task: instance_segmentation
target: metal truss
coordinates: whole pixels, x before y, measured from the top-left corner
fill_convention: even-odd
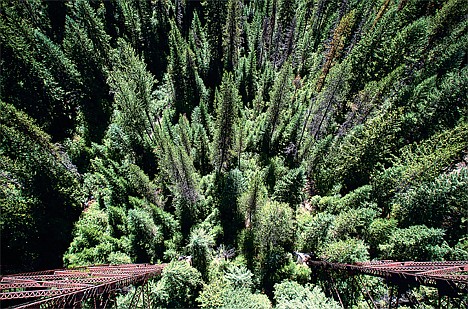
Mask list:
[[[103,308],[107,305],[109,297],[122,289],[131,285],[143,285],[150,279],[161,274],[165,264],[156,265],[144,264],[125,264],[123,265],[106,265],[83,267],[71,269],[62,269],[2,276],[0,278],[0,307],[13,306],[12,308],[80,308],[83,301],[90,299],[102,299],[99,304],[95,303],[96,307]]]
[[[14,306],[11,308],[81,308],[83,300],[94,300],[95,308],[105,308],[112,296],[131,285],[140,286],[134,296],[132,303],[137,302],[143,293],[143,303],[151,304],[151,299],[145,299],[144,291],[148,280],[161,274],[165,264],[156,265],[144,264],[125,264],[123,265],[106,265],[83,267],[72,269],[60,269],[30,273],[25,273],[0,277],[0,307]],[[455,297],[468,295],[468,261],[420,262],[412,262],[376,261],[352,264],[332,263],[324,261],[314,261],[306,258],[305,262],[310,267],[326,270],[345,271],[351,275],[363,274],[385,278],[387,282],[402,287],[415,287],[423,285],[437,288],[440,296]]]
[[[433,287],[437,288],[440,296],[456,297],[468,294],[468,261],[418,262],[409,261],[405,262],[396,262],[388,260],[382,261],[376,261],[352,264],[332,263],[324,261],[314,261],[309,259],[306,263],[310,267],[345,271],[351,274],[362,274],[381,277],[386,279],[390,283],[400,286],[413,287],[417,287],[421,285]]]

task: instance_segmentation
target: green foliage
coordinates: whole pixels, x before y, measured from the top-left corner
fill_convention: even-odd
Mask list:
[[[113,263],[121,261],[130,262],[130,247],[132,243],[128,237],[116,238],[111,235],[111,228],[108,215],[104,211],[100,210],[97,203],[93,203],[82,216],[75,226],[73,240],[64,257],[64,262],[68,267],[81,266],[93,264]]]
[[[243,173],[237,169],[235,169],[225,174],[216,174],[217,181],[217,199],[219,203],[220,220],[224,233],[224,241],[226,244],[230,244],[234,242],[240,229],[243,225],[243,217],[240,211],[239,199],[242,193],[245,189],[245,179]]]
[[[203,291],[198,299],[201,308],[238,308],[267,309],[272,307],[270,301],[266,295],[262,294],[255,294],[245,288],[235,288],[221,281],[213,281],[213,282],[205,286]]]
[[[289,172],[276,182],[274,190],[274,198],[280,202],[288,203],[292,207],[297,207],[302,201],[303,190],[305,185],[305,172],[303,168],[299,168],[288,171]]]
[[[400,229],[394,229],[387,242],[379,246],[383,256],[382,257],[397,260],[411,260],[420,261],[441,260],[449,250],[449,247],[443,241],[444,232],[440,229],[429,228],[423,225],[415,225],[408,228]]]
[[[226,22],[223,28],[223,58],[224,66],[227,71],[232,71],[237,64],[240,52],[241,44],[242,36],[241,38],[242,30],[242,21],[241,19],[243,6],[241,1],[237,0],[229,0],[227,4],[227,13]]]
[[[117,60],[113,67],[113,71],[109,73],[109,84],[111,89],[114,93],[115,102],[118,110],[117,118],[119,122],[134,143],[143,144],[147,143],[154,144],[155,125],[153,114],[156,112],[152,95],[154,85],[156,81],[152,75],[146,69],[146,65],[136,54],[129,44],[120,39],[118,48],[114,57]]]
[[[273,87],[270,93],[270,100],[267,111],[266,122],[263,129],[262,151],[266,154],[271,154],[272,151],[278,151],[278,145],[277,145],[281,135],[281,128],[286,120],[283,113],[286,109],[286,107],[292,98],[292,86],[293,88],[291,66],[286,64],[279,73],[276,79]]]
[[[340,308],[338,303],[326,297],[319,287],[310,285],[303,286],[294,281],[284,281],[284,282],[275,284],[275,293],[274,297],[276,302],[276,308],[288,309],[297,308]]]
[[[376,172],[372,183],[373,189],[373,193],[380,206],[387,210],[389,207],[388,202],[397,192],[407,190],[411,185],[434,179],[438,175],[448,166],[456,161],[466,147],[465,141],[468,137],[468,124],[462,123],[456,127],[435,135],[419,144],[413,144],[403,147],[400,151],[400,155],[395,158],[392,166],[384,170]]]
[[[247,289],[252,289],[253,285],[252,276],[254,275],[244,266],[230,265],[225,273],[224,277],[234,288]]]
[[[225,296],[225,300],[221,308],[228,309],[232,308],[239,309],[247,308],[256,309],[267,309],[272,308],[270,301],[265,294],[255,294],[251,293],[248,289],[234,289],[228,291],[227,295]]]
[[[330,243],[326,246],[320,250],[319,257],[325,260],[330,262],[347,263],[351,263],[369,260],[368,246],[361,240],[353,238],[347,238],[349,239],[336,241]]]
[[[245,215],[245,226],[250,228],[256,225],[257,219],[257,212],[261,205],[263,205],[265,201],[267,195],[267,191],[262,181],[261,173],[256,172],[252,176],[250,180],[249,185],[246,191],[241,195],[239,204],[241,212]]]
[[[274,284],[282,279],[282,269],[288,262],[288,257],[287,253],[292,251],[294,242],[294,227],[293,212],[291,208],[286,204],[273,201],[269,201],[261,207],[258,213],[258,225],[254,231],[255,235],[255,242],[259,255],[259,269],[262,279],[262,283],[265,289],[270,292]]]
[[[423,224],[429,227],[441,228],[445,229],[449,240],[453,242],[458,241],[458,237],[467,229],[467,219],[465,209],[468,204],[468,168],[462,168],[450,174],[443,174],[438,177],[432,182],[422,184],[403,193],[398,194],[394,200],[393,209],[393,214],[403,227],[407,227],[416,224]]]
[[[397,227],[398,222],[394,218],[387,219],[381,218],[377,218],[371,222],[367,230],[367,235],[366,233],[365,238],[369,245],[371,254],[375,256],[378,251],[379,253],[379,245],[386,243],[389,239],[392,233]]]
[[[234,129],[238,120],[238,113],[240,97],[234,83],[233,76],[231,73],[226,73],[223,77],[223,81],[218,92],[216,94],[216,102],[217,112],[216,129],[214,137],[213,154],[213,160],[216,164],[218,172],[228,167],[229,161],[232,156],[232,152],[234,141]]]
[[[333,279],[311,275],[309,268],[295,263],[291,254],[298,251],[311,254],[314,259],[348,262],[382,258],[403,259],[467,259],[467,216],[468,67],[466,62],[468,38],[467,5],[465,0],[340,1],[310,0],[226,1],[100,0],[52,1],[0,1],[0,37],[1,51],[0,98],[0,108],[0,188],[2,264],[19,271],[99,263],[169,262],[182,254],[191,254],[194,268],[182,263],[172,263],[163,279],[153,285],[155,304],[161,307],[272,307],[265,294],[273,300],[274,285],[286,279],[304,284],[314,279],[326,289],[338,289],[345,307],[363,305],[356,284],[338,274]],[[296,292],[279,307],[333,307],[316,288],[288,283],[288,289]],[[384,296],[378,283],[371,283],[376,300]]]
[[[155,225],[150,214],[149,213],[139,209],[131,209],[128,213],[128,222],[131,242],[136,256],[137,256],[136,262],[150,261],[154,260],[158,246],[161,246],[163,241],[163,234],[160,228]]]
[[[215,307],[220,308],[271,308],[271,304],[267,296],[263,294],[252,293],[253,281],[252,279],[253,275],[245,266],[236,262],[222,262],[215,267],[212,263],[213,277],[210,283],[205,285],[197,300],[202,308],[211,308]],[[219,270],[224,269],[224,271]]]
[[[61,263],[61,256],[65,251],[70,239],[73,223],[78,219],[80,211],[80,198],[82,194],[76,169],[59,147],[51,143],[50,137],[41,130],[30,117],[16,109],[11,105],[0,101],[0,168],[0,186],[2,263],[11,267],[11,271],[18,271],[22,269],[34,269],[44,264],[59,267]],[[41,239],[48,239],[45,243],[40,242]]]
[[[168,264],[164,269],[160,280],[152,286],[151,291],[152,297],[156,306],[174,308],[194,307],[196,305],[195,301],[199,294],[202,288],[202,282],[201,274],[196,269],[192,267],[185,261],[179,262],[174,261]]]
[[[321,212],[314,215],[304,210],[299,209],[296,216],[298,224],[297,235],[297,247],[300,252],[317,252],[319,248],[323,248],[329,239],[329,230],[332,225],[335,218],[333,215],[325,212]]]
[[[224,303],[224,299],[226,292],[228,288],[228,283],[223,280],[212,280],[209,284],[205,284],[202,291],[197,299],[198,303],[199,303],[201,308],[212,308],[221,307]]]
[[[294,239],[294,227],[293,214],[291,208],[289,208],[287,204],[271,201],[273,202],[268,202],[260,208],[258,216],[258,227],[256,231],[256,239],[260,252],[266,255],[279,249],[286,250],[283,252],[289,252],[292,247]]]
[[[294,261],[288,253],[288,259],[285,264],[285,265],[278,269],[274,275],[275,282],[280,282],[283,280],[292,280],[297,282],[301,284],[305,284],[310,281],[311,277],[312,270],[307,266],[303,264],[299,264]]]
[[[348,237],[359,237],[366,234],[368,227],[372,221],[376,216],[376,211],[372,209],[366,208],[360,208],[360,209],[343,212],[336,216],[333,225],[330,230],[331,235],[331,239],[345,239]]]
[[[208,266],[210,262],[211,256],[211,251],[214,244],[214,240],[212,235],[208,233],[202,228],[197,228],[191,231],[191,235],[189,240],[188,249],[192,257],[192,264],[202,275],[205,280],[208,278]]]

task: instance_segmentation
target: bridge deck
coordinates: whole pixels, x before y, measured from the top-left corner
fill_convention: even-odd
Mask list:
[[[147,280],[160,274],[165,264],[156,265],[144,264],[127,264],[123,265],[103,265],[77,268],[73,269],[62,269],[3,276],[0,277],[0,307],[15,305],[14,308],[34,308],[43,307],[47,308],[80,307],[83,300],[102,296],[106,296],[128,286],[146,282]]]
[[[314,261],[309,259],[306,263],[311,267],[323,269],[330,269],[346,271],[351,274],[363,274],[381,277],[392,283],[397,284],[401,286],[405,285],[409,287],[423,285],[437,288],[440,295],[455,296],[464,295],[468,295],[468,261],[453,261],[431,262],[417,262],[409,261],[405,262],[383,261],[376,261],[352,264],[332,263],[324,261]]]
[[[104,307],[110,295],[132,285],[144,284],[147,280],[160,274],[166,264],[155,265],[145,264],[126,264],[124,265],[106,265],[83,267],[72,269],[62,269],[3,276],[0,277],[0,307],[14,306],[14,308],[81,308],[81,302],[87,299],[101,299],[101,304],[97,307]],[[376,261],[353,264],[332,263],[324,261],[314,261],[307,258],[306,263],[311,267],[320,269],[345,271],[350,274],[363,274],[382,277],[392,283],[407,287],[423,285],[436,287],[441,295],[453,296],[468,295],[468,261],[420,262],[412,262]]]

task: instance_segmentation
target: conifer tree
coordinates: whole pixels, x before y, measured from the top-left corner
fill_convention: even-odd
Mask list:
[[[191,123],[193,135],[193,151],[192,155],[193,155],[194,164],[197,169],[202,175],[206,175],[211,171],[213,167],[210,158],[211,149],[210,148],[211,142],[210,138],[212,130],[212,117],[208,113],[205,105],[202,101],[199,106],[195,108],[192,117],[192,121]]]
[[[280,68],[288,58],[293,49],[296,29],[296,20],[295,16],[296,2],[289,0],[280,0],[278,3],[278,12],[276,16],[275,28],[273,35],[273,51],[271,57],[272,62],[276,68]]]
[[[197,185],[197,176],[190,154],[186,152],[184,146],[176,144],[172,127],[169,120],[165,119],[167,115],[163,116],[163,125],[158,131],[158,144],[160,149],[159,154],[162,169],[166,176],[168,181],[168,186],[174,197],[174,205],[177,218],[179,221],[183,237],[188,237],[191,228],[197,221],[198,216],[197,209],[197,204],[200,198]]]
[[[0,101],[0,183],[1,237],[2,263],[7,266],[6,272],[19,272],[23,270],[34,270],[45,267],[52,268],[62,266],[61,256],[69,244],[73,224],[78,218],[81,211],[79,199],[82,194],[78,174],[74,166],[69,160],[66,154],[51,142],[51,137],[42,131],[29,116],[18,110],[12,105]]]
[[[257,212],[261,206],[264,202],[267,195],[266,189],[263,184],[262,173],[258,172],[251,176],[252,178],[250,181],[249,186],[245,193],[241,197],[241,203],[242,209],[245,215],[245,227],[249,229],[253,229],[257,224]]]
[[[207,82],[207,85],[213,88],[219,84],[222,75],[223,43],[223,28],[226,18],[226,1],[222,0],[204,0],[203,5],[205,14],[206,26],[206,30],[208,41],[210,48],[210,65]]]
[[[87,33],[89,38],[93,42],[95,57],[99,58],[99,63],[109,68],[111,63],[110,60],[110,53],[111,48],[109,35],[106,33],[103,22],[98,16],[96,12],[87,0],[77,0],[69,3],[72,14],[71,15]]]
[[[225,24],[223,28],[223,55],[224,69],[229,72],[233,70],[236,67],[240,54],[242,36],[242,14],[243,6],[241,1],[237,0],[229,0],[227,4],[227,15]]]
[[[178,137],[177,141],[179,145],[183,148],[188,155],[192,155],[192,141],[193,139],[192,134],[193,134],[189,123],[187,118],[184,114],[183,116],[179,118],[179,122],[177,126]]]
[[[262,149],[266,154],[270,154],[273,149],[276,145],[272,145],[273,141],[278,140],[278,134],[277,128],[284,120],[282,117],[285,109],[292,99],[292,89],[293,85],[291,76],[292,71],[290,66],[286,63],[280,72],[278,77],[275,81],[273,88],[270,95],[270,100],[267,112],[267,116],[262,144]]]
[[[153,76],[146,69],[146,65],[136,54],[129,44],[120,39],[118,48],[115,55],[117,61],[114,66],[113,71],[109,73],[109,83],[112,90],[115,94],[115,102],[120,112],[119,116],[119,120],[132,138],[138,143],[145,145],[145,143],[155,144],[155,123],[156,119],[154,114],[155,110],[153,95],[153,88],[156,82]]]
[[[196,71],[196,57],[192,51],[187,47],[187,43],[183,39],[179,30],[175,24],[172,24],[169,40],[170,52],[170,59],[168,71],[170,76],[170,82],[172,83],[173,97],[173,103],[175,110],[175,120],[177,123],[179,115],[185,113],[190,115],[194,107],[198,105],[200,100],[200,94],[204,92],[204,86]]]
[[[189,43],[190,49],[194,51],[195,56],[196,60],[196,65],[198,69],[198,73],[202,79],[206,81],[207,79],[211,56],[210,55],[210,47],[208,41],[207,35],[205,30],[201,23],[200,19],[197,13],[195,12],[190,31],[189,36]]]
[[[216,113],[216,129],[214,137],[213,156],[217,172],[220,172],[228,167],[232,156],[232,152],[234,141],[234,130],[238,120],[238,111],[240,98],[232,74],[228,72],[224,75],[222,84],[217,92],[216,99],[217,112]]]
[[[214,245],[214,241],[213,236],[202,228],[195,228],[191,233],[188,248],[192,258],[192,265],[201,273],[204,280],[208,280],[208,269],[211,258],[211,250]]]
[[[353,10],[341,19],[339,23],[335,29],[333,33],[333,38],[331,42],[326,56],[326,60],[324,64],[322,69],[322,73],[317,83],[317,92],[321,91],[325,80],[332,65],[336,58],[339,58],[341,51],[343,50],[345,41],[350,33],[352,27],[354,23],[355,11]]]
[[[62,139],[70,135],[76,119],[76,111],[80,103],[80,94],[78,90],[80,83],[80,77],[75,65],[67,57],[61,48],[44,33],[49,27],[42,20],[45,9],[38,2],[34,1],[23,5],[19,3],[2,3],[2,18],[0,22],[2,50],[2,59],[5,59],[5,69],[1,71],[7,73],[11,78],[3,78],[2,97],[25,110],[38,120],[54,138]]]
[[[124,0],[120,0],[115,3],[117,3],[118,9],[122,16],[124,27],[125,38],[132,46],[137,53],[140,53],[142,50],[142,22],[139,10],[137,9],[140,5],[140,2],[144,3],[145,1]]]
[[[75,63],[78,70],[81,76],[81,83],[80,87],[81,93],[81,102],[80,106],[85,128],[87,136],[82,136],[94,142],[99,142],[102,138],[107,127],[111,116],[112,98],[109,93],[109,86],[106,82],[107,76],[105,64],[101,62],[99,57],[96,57],[96,53],[94,45],[87,33],[76,21],[67,16],[66,19],[65,32],[63,42],[63,49],[68,58]]]
[[[237,78],[239,80],[239,90],[242,97],[242,102],[246,105],[251,106],[251,102],[254,100],[256,93],[258,89],[258,77],[257,68],[256,51],[250,51],[248,55],[243,57],[239,59]]]

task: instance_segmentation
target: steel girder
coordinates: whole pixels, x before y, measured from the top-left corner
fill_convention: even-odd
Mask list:
[[[415,262],[411,261],[405,262],[396,262],[387,260],[383,261],[375,261],[352,264],[334,263],[323,261],[314,261],[309,259],[306,264],[310,267],[346,271],[352,274],[363,274],[385,278],[388,281],[398,285],[415,286],[423,285],[437,288],[440,295],[455,296],[464,295],[468,294],[468,261],[453,261],[431,262]]]
[[[102,296],[107,297],[119,290],[129,286],[144,283],[149,279],[159,275],[165,266],[165,264],[156,265],[144,264],[125,264],[123,265],[102,265],[86,267],[81,267],[73,269],[61,269],[31,273],[25,273],[0,277],[0,302],[13,301],[15,305],[14,308],[76,308],[80,307],[82,301]]]

